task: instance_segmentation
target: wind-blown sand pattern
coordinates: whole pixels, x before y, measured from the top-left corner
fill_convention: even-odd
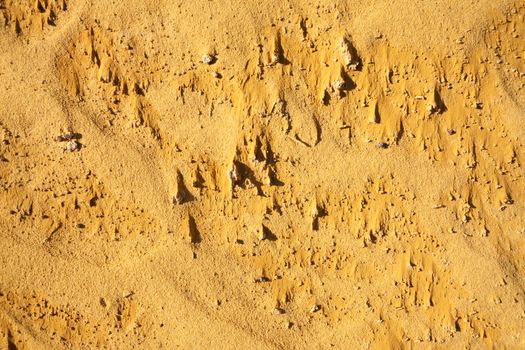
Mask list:
[[[525,1],[423,1],[395,0],[311,2],[305,1],[168,1],[0,0],[0,349],[176,348],[191,349],[396,349],[525,348],[525,334],[525,5]]]

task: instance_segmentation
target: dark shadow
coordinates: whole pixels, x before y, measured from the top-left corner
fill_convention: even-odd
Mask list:
[[[269,169],[269,173],[270,185],[273,186],[284,186],[284,182],[280,181],[277,177],[276,172],[273,167],[270,167]]]
[[[344,69],[345,68],[341,68],[341,79],[343,80],[343,84],[340,90],[339,91],[340,97],[346,97],[348,92],[356,88],[357,86]]]
[[[312,224],[312,230],[317,231],[319,230],[319,219],[328,215],[328,213],[324,207],[317,206],[317,213],[313,219]]]
[[[434,97],[436,104],[436,112],[440,114],[445,112],[446,110],[447,112],[447,108],[439,93],[438,89],[435,89],[434,92]]]
[[[143,89],[136,83],[134,85],[134,91],[137,95],[144,96],[145,96],[145,93]]]
[[[327,106],[328,105],[330,104],[331,97],[329,93],[325,89],[324,94],[322,100],[323,105]]]
[[[281,38],[279,34],[276,38],[275,43],[275,53],[277,56],[277,63],[284,65],[288,65],[292,63],[285,57],[284,52],[281,41]]]
[[[246,165],[238,161],[234,161],[234,164],[238,172],[239,178],[235,181],[234,186],[238,186],[246,190],[246,178],[257,188],[258,195],[264,196],[264,192],[262,190],[262,183],[257,180],[253,171]]]
[[[315,117],[314,116],[314,121],[316,132],[316,140],[314,146],[318,144],[319,144],[320,140],[321,142],[322,136],[322,129],[318,119]]]
[[[306,23],[306,21],[309,19],[307,18],[301,18],[300,22],[300,26],[302,33],[303,38],[306,38],[308,34]]]
[[[190,215],[189,218],[188,222],[189,226],[189,231],[191,242],[191,243],[196,244],[201,242],[202,240],[201,234],[200,233],[198,229],[194,218]]]
[[[60,142],[64,142],[68,141],[77,140],[77,141],[81,139],[82,138],[82,134],[78,133],[65,133],[67,134],[59,135],[56,139],[56,141]]]
[[[255,157],[257,161],[262,162],[266,160],[266,158],[262,150],[262,143],[259,136],[258,135],[256,139],[255,152]]]
[[[275,241],[277,240],[277,236],[276,235],[272,233],[270,229],[264,225],[262,225],[263,233],[264,238],[267,240],[271,241]]]
[[[193,201],[195,198],[192,194],[188,189],[184,182],[183,174],[179,171],[177,171],[177,192],[174,201],[177,204],[182,204]]]
[[[195,172],[195,180],[193,183],[193,187],[197,188],[201,188],[201,189],[206,187],[205,185],[205,181],[201,174],[199,167],[198,166]]]
[[[10,330],[9,329],[7,336],[7,349],[10,350],[17,350],[18,348],[15,343],[13,337],[13,336]]]
[[[22,29],[20,25],[20,23],[18,19],[16,19],[15,22],[15,32],[17,35],[21,35],[22,31]]]
[[[402,138],[404,134],[404,126],[402,121],[400,121],[400,124],[398,132],[397,131],[395,142],[396,140],[396,144],[398,144]]]
[[[56,26],[56,22],[57,18],[56,13],[52,10],[51,10],[47,20],[47,24],[51,26]]]
[[[319,217],[317,216],[315,216],[312,222],[312,230],[317,231],[319,230]]]
[[[39,1],[37,1],[37,10],[41,13],[47,12],[46,11],[46,10],[43,6],[43,4]],[[0,6],[1,9],[3,7],[1,6]]]
[[[266,160],[266,164],[270,165],[271,164],[275,164],[277,160],[269,142],[267,142]]]

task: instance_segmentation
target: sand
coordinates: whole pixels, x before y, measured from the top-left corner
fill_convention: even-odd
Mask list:
[[[0,0],[0,348],[5,349],[176,349],[438,349],[525,348],[525,5],[525,1],[378,0],[370,1],[170,1]]]

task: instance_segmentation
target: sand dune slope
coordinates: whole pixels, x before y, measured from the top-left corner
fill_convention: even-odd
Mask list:
[[[476,1],[422,0],[308,2],[304,1],[166,1],[0,0],[0,349],[168,348],[199,349],[380,349],[525,348],[525,90],[525,0]]]

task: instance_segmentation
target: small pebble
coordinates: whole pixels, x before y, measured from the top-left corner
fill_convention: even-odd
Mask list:
[[[342,91],[345,85],[345,83],[343,79],[339,78],[340,79],[335,80],[332,86],[335,91]]]
[[[388,148],[389,145],[387,143],[383,142],[378,142],[376,145],[377,148],[385,149]]]
[[[135,294],[134,291],[125,291],[122,293],[122,297],[124,298],[128,298],[134,295]]]
[[[180,205],[185,203],[191,201],[192,198],[191,197],[188,193],[188,192],[182,189],[179,189],[179,190],[173,198],[172,200],[173,204]]]
[[[55,141],[60,142],[70,141],[80,139],[81,135],[77,133],[65,133],[67,134],[60,135],[55,138]]]
[[[260,241],[266,240],[268,238],[266,233],[264,229],[261,229],[257,231],[257,236]]]
[[[320,310],[320,306],[316,304],[317,305],[315,305],[311,308],[309,312],[312,313],[314,313]]]
[[[217,59],[213,56],[209,54],[204,54],[201,59],[202,63],[209,65],[213,64],[216,60]]]
[[[66,150],[70,152],[72,152],[79,151],[81,146],[79,142],[75,140],[70,140],[66,146]]]
[[[269,278],[265,276],[261,276],[261,277],[255,279],[255,282],[258,283],[267,282],[271,280]]]
[[[279,307],[275,308],[272,311],[273,314],[276,315],[284,314],[285,312],[285,310],[281,308],[277,308]]]
[[[271,58],[270,65],[275,65],[282,62],[282,55],[280,51],[278,50],[276,50],[272,53]]]

